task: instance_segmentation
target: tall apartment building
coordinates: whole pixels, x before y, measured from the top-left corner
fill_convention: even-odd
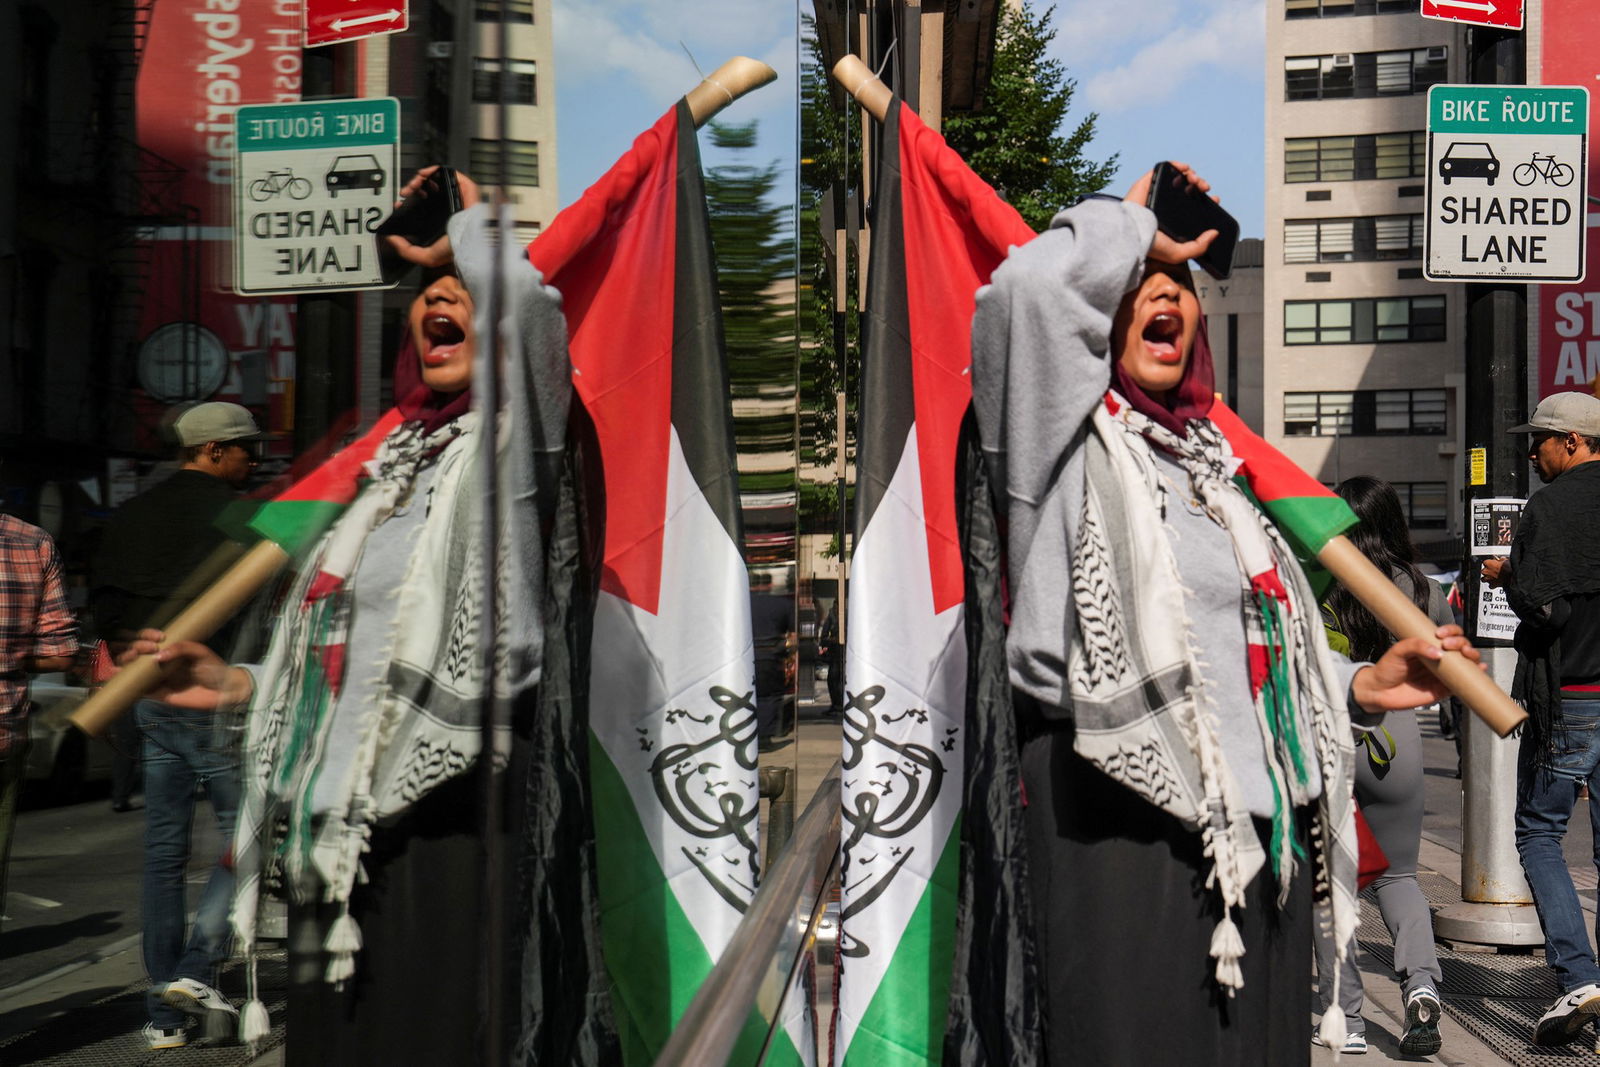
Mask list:
[[[1363,472],[1396,484],[1418,544],[1444,542],[1460,525],[1464,327],[1464,287],[1422,278],[1426,151],[1426,93],[1431,84],[1463,81],[1466,61],[1460,34],[1452,25],[1419,17],[1416,0],[1268,0],[1266,51],[1266,183],[1262,416],[1264,436],[1326,484]]]

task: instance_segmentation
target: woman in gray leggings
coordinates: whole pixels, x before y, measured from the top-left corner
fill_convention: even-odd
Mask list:
[[[1362,811],[1390,866],[1374,882],[1379,908],[1394,943],[1394,964],[1406,1003],[1406,1027],[1399,1045],[1403,1055],[1431,1055],[1441,1048],[1438,1021],[1441,1011],[1438,989],[1441,978],[1429,908],[1415,876],[1425,798],[1421,736],[1416,713],[1388,714],[1382,726],[1358,741],[1355,792]],[[1397,492],[1386,481],[1357,475],[1336,488],[1362,521],[1347,536],[1438,624],[1455,621],[1438,585],[1422,575],[1414,565],[1414,550]],[[1356,660],[1377,659],[1395,638],[1342,587],[1334,587],[1326,602],[1330,626],[1350,642],[1349,655]],[[1359,969],[1346,966],[1337,998],[1351,1036],[1343,1052],[1365,1052],[1364,1022],[1360,1016],[1363,994]],[[1332,1002],[1332,944],[1320,937],[1317,946],[1320,1000],[1325,1011]]]

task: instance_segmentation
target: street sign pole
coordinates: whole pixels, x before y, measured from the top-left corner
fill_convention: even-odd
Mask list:
[[[1538,945],[1544,940],[1516,849],[1513,830],[1518,738],[1500,738],[1474,715],[1463,715],[1458,727],[1462,732],[1462,808],[1461,902],[1441,909],[1435,917],[1436,936],[1447,940],[1490,945]],[[1481,497],[1525,495],[1527,463],[1522,439],[1505,432],[1524,419],[1527,345],[1525,283],[1497,281],[1466,284],[1466,387],[1464,421],[1468,456],[1483,455],[1483,479],[1468,476],[1462,507],[1463,541],[1470,541],[1470,500]],[[1479,84],[1518,85],[1525,81],[1523,40],[1519,33],[1476,28],[1468,33],[1472,80]],[[1463,544],[1461,581],[1466,584],[1466,630],[1484,650],[1484,657],[1495,680],[1507,687],[1515,667],[1515,653],[1501,641],[1489,641],[1474,634],[1480,588],[1478,562]]]

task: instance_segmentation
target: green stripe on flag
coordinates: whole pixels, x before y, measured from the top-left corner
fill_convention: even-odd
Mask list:
[[[711,956],[665,879],[627,788],[598,737],[590,731],[590,776],[594,813],[603,952],[613,986],[613,1004],[625,1065],[641,1067],[652,1063],[712,966]],[[730,1063],[756,1063],[768,1027],[754,1009],[744,1026]]]
[[[1332,583],[1332,577],[1317,559],[1317,552],[1333,537],[1356,525],[1359,520],[1346,502],[1336,495],[1321,497],[1285,496],[1266,503],[1256,497],[1243,477],[1235,477],[1235,483],[1259,510],[1263,511],[1290,544],[1319,601]]]
[[[346,506],[342,503],[310,499],[304,500],[285,500],[279,499],[263,504],[249,524],[256,532],[278,544],[288,555],[297,555],[326,530]]]
[[[891,961],[844,1055],[844,1064],[878,1067],[920,1067],[941,1061],[946,1027],[953,955],[962,820],[957,817],[937,865],[902,934]]]

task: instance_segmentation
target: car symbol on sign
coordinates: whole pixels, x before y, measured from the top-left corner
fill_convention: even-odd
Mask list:
[[[1482,177],[1491,188],[1499,171],[1499,163],[1488,144],[1481,142],[1453,142],[1439,161],[1439,172],[1444,184],[1449,185],[1454,177]]]
[[[380,195],[385,181],[385,172],[373,155],[346,155],[337,157],[326,173],[325,182],[329,194],[336,197],[339,192],[364,188],[371,189],[374,195]]]

